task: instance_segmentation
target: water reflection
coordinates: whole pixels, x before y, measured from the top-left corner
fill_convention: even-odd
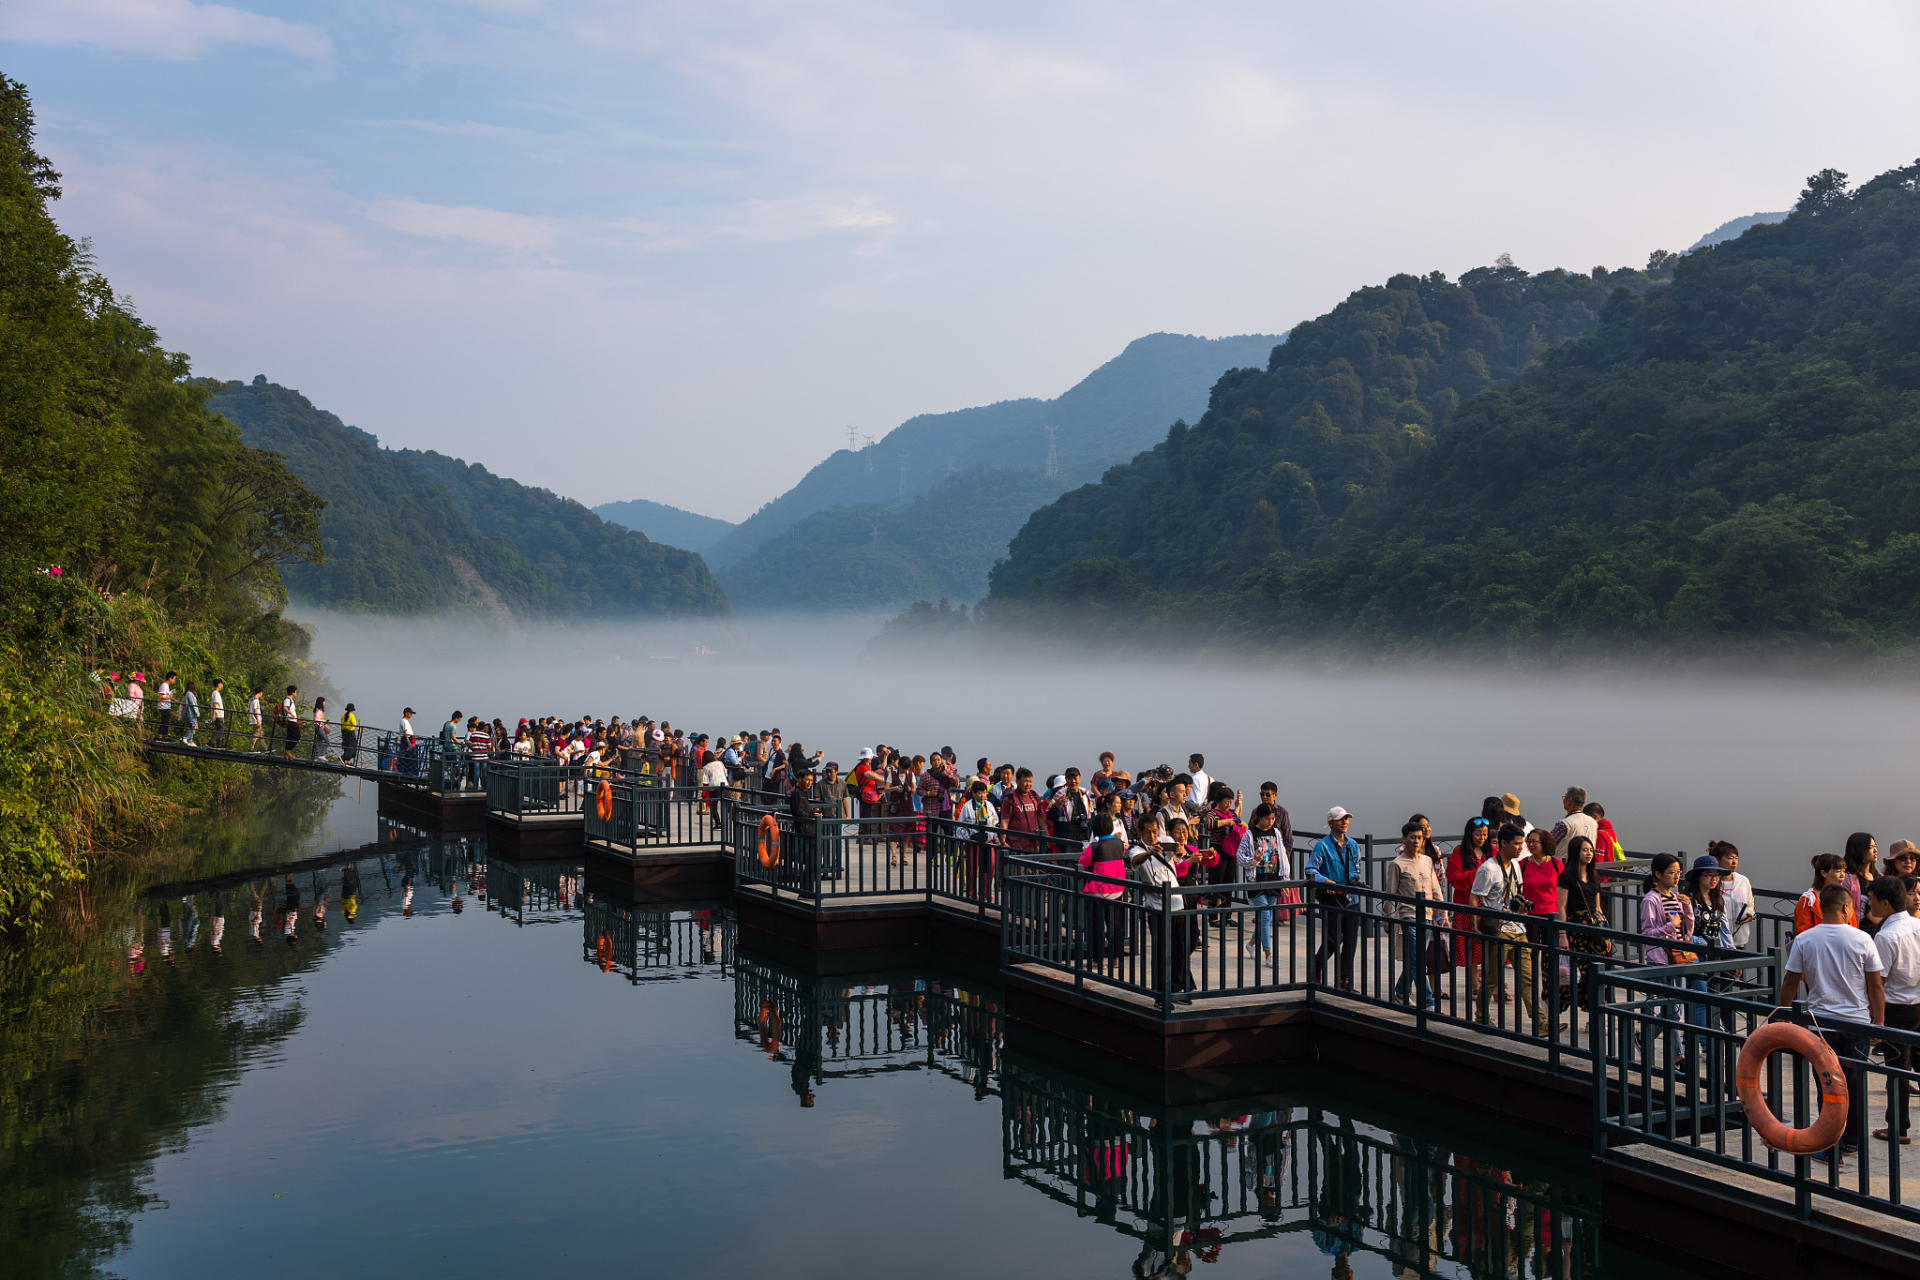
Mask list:
[[[583,911],[585,960],[606,972],[620,972],[632,982],[713,976],[728,978],[733,972],[736,925],[732,907],[715,904],[694,906],[632,903],[598,893],[587,893]]]
[[[998,994],[929,972],[874,972],[817,980],[765,958],[742,953],[735,974],[735,1037],[790,1068],[791,1086],[803,1107],[816,1104],[816,1088],[831,1082],[902,1071],[931,1071],[969,1086],[980,1100],[994,1092],[1003,1030]]]
[[[586,900],[583,870],[581,865],[555,862],[521,863],[484,855],[484,837],[469,837],[465,848],[472,849],[474,840],[480,842],[478,861],[486,871],[477,891],[490,911],[521,926],[568,922],[578,919]]]
[[[1302,1232],[1332,1263],[1334,1275],[1350,1274],[1354,1254],[1380,1254],[1398,1275],[1463,1274],[1495,1280],[1521,1275],[1570,1279],[1599,1275],[1600,1250],[1597,1199],[1570,1197],[1554,1170],[1522,1168],[1456,1147],[1434,1135],[1408,1132],[1404,1119],[1365,1112],[1312,1088],[1177,1106],[1150,1107],[1068,1080],[1042,1066],[1014,1061],[1002,1074],[1005,1174],[1141,1242],[1134,1274],[1145,1277],[1185,1273],[1195,1261],[1218,1262],[1222,1250],[1266,1238]]]

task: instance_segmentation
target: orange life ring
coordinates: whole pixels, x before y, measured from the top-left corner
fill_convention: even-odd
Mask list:
[[[780,833],[777,819],[771,814],[764,814],[760,820],[757,831],[758,835],[757,851],[760,864],[763,868],[771,868],[777,865],[780,859]]]
[[[614,804],[610,782],[603,779],[598,790],[597,809],[599,818],[602,823],[609,822],[613,814]]]
[[[1747,1119],[1758,1136],[1773,1149],[1795,1155],[1808,1155],[1832,1148],[1843,1136],[1848,1117],[1849,1091],[1836,1054],[1824,1040],[1800,1025],[1782,1022],[1765,1025],[1745,1039],[1737,1061],[1735,1076],[1737,1093]],[[1820,1113],[1808,1128],[1793,1129],[1773,1115],[1765,1100],[1761,1080],[1766,1061],[1775,1052],[1790,1052],[1807,1059],[1817,1077],[1821,1096]]]
[[[613,966],[612,959],[613,952],[611,939],[608,933],[603,932],[598,936],[597,943],[598,964],[602,972],[610,972]]]

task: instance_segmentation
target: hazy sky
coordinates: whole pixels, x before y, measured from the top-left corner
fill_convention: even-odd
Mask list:
[[[67,175],[63,225],[92,239],[109,278],[202,374],[281,381],[395,445],[440,449],[593,503],[641,496],[736,520],[785,489],[857,425],[877,436],[911,414],[1061,391],[1144,332],[1276,332],[1399,270],[1464,270],[1508,251],[1526,268],[1639,265],[1652,247],[1681,248],[1728,217],[1789,206],[1806,174],[1829,164],[1864,179],[1920,152],[1920,10],[1908,3],[1532,4],[813,3],[274,0],[237,7],[180,0],[8,0],[0,10],[0,66],[34,92],[44,145]]]

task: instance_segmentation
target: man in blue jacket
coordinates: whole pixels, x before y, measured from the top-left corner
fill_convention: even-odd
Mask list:
[[[1324,985],[1326,961],[1337,947],[1339,958],[1338,976],[1340,989],[1352,991],[1354,959],[1361,924],[1359,902],[1345,888],[1364,884],[1360,846],[1346,835],[1353,815],[1337,805],[1326,814],[1329,834],[1315,843],[1306,862],[1305,877],[1315,883],[1313,891],[1319,904],[1329,909],[1324,912],[1322,937],[1313,962],[1314,982]]]

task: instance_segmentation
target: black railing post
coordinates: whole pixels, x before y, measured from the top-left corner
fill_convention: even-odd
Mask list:
[[[1172,1005],[1172,983],[1174,959],[1171,942],[1171,890],[1162,884],[1160,898],[1158,949],[1162,981],[1161,1000],[1163,1020],[1170,1021]],[[1186,957],[1183,952],[1180,962],[1185,963]]]
[[[1561,1065],[1559,975],[1560,950],[1558,942],[1559,921],[1550,917],[1547,921],[1547,959],[1548,1005],[1547,1009],[1548,1063],[1550,1071],[1557,1072]]]
[[[1317,917],[1319,904],[1313,886],[1315,882],[1307,881],[1302,896],[1302,909],[1306,919],[1306,950],[1305,960],[1308,973],[1306,989],[1309,1007],[1316,1003],[1320,977],[1316,967],[1316,935],[1318,924]]]
[[[1429,976],[1426,970],[1427,932],[1427,895],[1421,890],[1417,895],[1415,926],[1412,939],[1414,953],[1405,960],[1413,969],[1412,994],[1417,1006],[1416,1017],[1416,1031],[1424,1036],[1427,1031],[1427,1008],[1429,1001]]]
[[[1601,1024],[1606,1018],[1604,1010],[1611,997],[1611,987],[1605,976],[1606,971],[1597,965],[1591,974],[1589,983],[1590,1035],[1593,1049],[1590,1093],[1592,1105],[1592,1154],[1596,1160],[1604,1157],[1607,1150],[1605,1126],[1609,1085],[1607,1076],[1608,1056],[1604,1050]],[[1623,1082],[1626,1072],[1624,1048],[1621,1059]]]

